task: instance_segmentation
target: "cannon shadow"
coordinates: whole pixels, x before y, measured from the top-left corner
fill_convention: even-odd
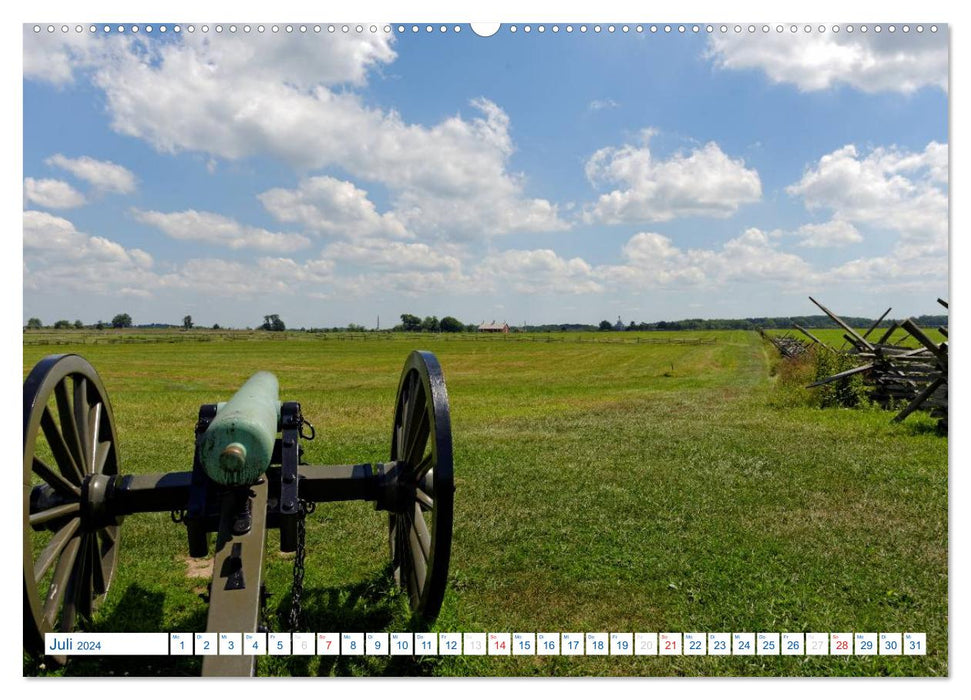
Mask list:
[[[304,589],[302,601],[301,629],[319,631],[386,632],[395,631],[423,631],[421,624],[408,619],[408,606],[394,582],[390,564],[366,579],[349,585]],[[261,659],[259,663],[272,675],[286,674],[293,676],[427,676],[432,674],[435,665],[433,659],[413,656],[363,656],[296,656]],[[290,593],[281,600],[277,622],[280,629],[286,629],[288,621],[283,617],[290,607]]]

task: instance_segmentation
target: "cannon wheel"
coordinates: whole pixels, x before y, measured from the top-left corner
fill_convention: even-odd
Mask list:
[[[399,479],[399,493],[404,494],[398,509],[390,515],[389,536],[395,582],[408,594],[415,617],[427,623],[434,621],[440,610],[446,589],[452,537],[454,480],[451,432],[448,397],[441,367],[433,354],[425,351],[413,351],[404,365],[396,399],[391,451],[391,459],[403,464]]]
[[[24,424],[23,513],[24,552],[24,650],[36,654],[43,653],[45,632],[74,630],[79,617],[90,619],[94,606],[109,589],[117,563],[119,528],[117,522],[99,518],[97,507],[112,475],[118,474],[117,439],[112,411],[103,384],[90,363],[76,355],[50,355],[37,364],[24,382]],[[50,499],[32,504],[32,492],[36,486],[46,486]],[[64,664],[64,656],[48,657],[56,664]]]

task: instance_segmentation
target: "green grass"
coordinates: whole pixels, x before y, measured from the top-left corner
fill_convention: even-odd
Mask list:
[[[85,335],[60,334],[77,344],[24,346],[24,374],[48,352],[80,352],[99,370],[114,407],[124,472],[182,471],[191,468],[193,425],[199,404],[226,399],[252,372],[266,368],[278,374],[282,400],[299,400],[318,437],[305,445],[308,462],[336,464],[387,460],[393,404],[401,365],[411,348],[434,350],[445,371],[452,408],[456,482],[456,514],[449,587],[437,631],[873,631],[927,632],[927,657],[437,657],[415,661],[356,657],[262,658],[257,667],[261,675],[824,675],[947,675],[947,440],[933,434],[934,421],[920,414],[897,426],[880,410],[818,410],[792,397],[769,373],[774,351],[753,332],[665,333],[670,340],[708,338],[709,344],[639,344],[631,340],[662,334],[562,334],[563,342],[432,337],[355,340],[295,334],[283,340],[256,333],[237,340],[95,344]],[[322,504],[308,522],[305,627],[315,631],[394,631],[406,628],[407,605],[389,581],[385,515],[366,503]],[[103,631],[202,631],[206,625],[205,578],[190,574],[183,528],[164,514],[132,516],[124,522],[118,575],[92,626]],[[198,674],[194,659],[73,659],[66,674]],[[279,554],[278,536],[271,532],[265,558],[271,628],[285,630],[293,557]],[[29,661],[24,673],[39,672]]]

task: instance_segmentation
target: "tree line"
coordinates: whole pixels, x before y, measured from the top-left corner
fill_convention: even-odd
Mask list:
[[[738,319],[686,319],[678,321],[630,322],[622,327],[627,331],[726,330],[791,329],[794,323],[812,329],[838,328],[837,324],[825,315],[790,317],[754,317]],[[451,315],[439,319],[435,316],[422,317],[406,313],[400,315],[401,323],[391,328],[391,332],[419,332],[444,333],[477,332],[477,324],[466,324]],[[100,320],[96,324],[86,325],[80,320],[70,321],[63,318],[47,326],[37,317],[29,318],[24,329],[33,330],[52,328],[57,330],[90,328],[101,330],[108,328],[133,328],[132,317],[126,313],[119,313],[108,322]],[[578,323],[511,326],[510,331],[536,332],[607,331],[615,329],[616,325],[604,319],[598,324],[584,324]],[[281,332],[287,328],[279,314],[264,315],[264,322],[256,326],[258,330]],[[922,327],[936,327],[948,324],[948,315],[922,315],[913,319]],[[364,326],[352,323],[345,327],[321,328],[300,328],[301,331],[318,332],[365,332],[369,330]],[[868,328],[874,323],[874,319],[859,317],[841,317],[854,328]],[[196,327],[190,315],[185,315],[180,326],[187,331]],[[137,326],[141,328],[176,328],[175,324],[153,323]],[[891,326],[892,320],[885,319],[876,327],[885,328]],[[217,322],[211,327],[215,330],[222,330]]]

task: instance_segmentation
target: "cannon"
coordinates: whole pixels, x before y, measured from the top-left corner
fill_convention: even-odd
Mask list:
[[[47,632],[71,632],[88,620],[109,589],[116,570],[123,522],[127,516],[149,512],[170,512],[185,528],[191,557],[214,556],[207,625],[209,632],[257,632],[264,594],[262,567],[267,530],[279,529],[281,551],[295,553],[290,627],[298,632],[304,558],[305,518],[319,503],[362,499],[389,513],[388,533],[394,582],[406,593],[415,624],[428,625],[436,619],[444,599],[451,549],[454,490],[452,444],[448,396],[440,364],[431,352],[415,351],[408,356],[400,377],[394,409],[389,462],[346,465],[304,464],[302,442],[316,435],[297,402],[279,400],[277,378],[269,372],[256,373],[227,402],[201,405],[195,427],[195,451],[191,470],[152,474],[124,474],[119,451],[114,417],[103,382],[90,363],[76,354],[50,355],[37,364],[24,381],[23,531],[24,535],[24,648],[29,654],[42,655]],[[253,675],[255,656],[204,656],[202,675]],[[48,663],[63,664],[65,657],[47,656]]]

